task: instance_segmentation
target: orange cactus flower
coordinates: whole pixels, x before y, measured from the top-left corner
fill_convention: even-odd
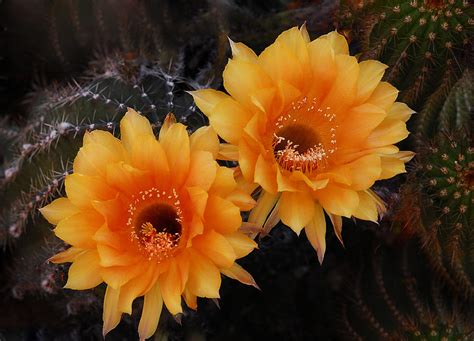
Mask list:
[[[157,140],[147,119],[130,109],[121,121],[121,140],[109,133],[98,130],[85,134],[83,146],[74,160],[73,173],[65,179],[66,198],[59,198],[40,210],[43,216],[56,227],[53,232],[72,247],[50,258],[55,263],[72,262],[65,287],[77,290],[90,289],[104,282],[107,286],[103,307],[104,335],[117,326],[123,313],[131,313],[133,300],[144,295],[144,304],[139,327],[140,340],[153,335],[157,327],[163,303],[173,315],[182,312],[181,297],[189,307],[196,309],[196,297],[218,298],[221,281],[221,273],[249,285],[256,285],[251,275],[234,262],[256,248],[255,242],[238,230],[242,223],[240,211],[250,209],[254,204],[253,199],[238,188],[231,169],[219,166],[215,160],[219,146],[217,135],[210,127],[204,127],[189,136],[185,126],[174,122],[174,116],[168,116]]]
[[[231,42],[232,57],[223,72],[224,86],[229,95],[209,88],[191,92],[197,105],[208,118],[211,126],[228,144],[222,146],[221,157],[238,160],[244,179],[249,183],[255,183],[263,188],[257,203],[248,220],[268,231],[280,220],[298,234],[304,227],[309,240],[316,250],[321,263],[325,252],[326,214],[330,217],[337,236],[341,239],[342,217],[355,217],[376,222],[384,204],[370,189],[375,181],[389,178],[405,171],[405,164],[414,154],[410,152],[401,152],[393,144],[407,138],[406,123],[413,111],[404,104],[395,102],[398,92],[392,85],[381,80],[387,66],[375,60],[361,61],[350,55],[346,39],[335,31],[311,41],[304,26],[300,29],[295,27],[284,32],[258,56],[244,44]]]

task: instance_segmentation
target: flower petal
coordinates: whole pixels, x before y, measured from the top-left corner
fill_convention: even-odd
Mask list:
[[[257,243],[253,240],[240,232],[233,232],[235,233],[227,234],[224,236],[230,244],[234,250],[237,259],[244,257],[257,248]]]
[[[79,174],[71,174],[65,177],[65,187],[67,196],[71,203],[79,208],[92,208],[92,200],[110,200],[116,196],[116,191],[106,184],[103,178],[97,177],[87,176]]]
[[[262,227],[271,211],[277,203],[281,194],[273,194],[262,190],[262,191],[257,201],[257,205],[255,207],[250,213],[248,220],[249,223],[255,223],[258,227]]]
[[[336,55],[340,54],[347,55],[349,54],[349,49],[347,41],[345,37],[337,32],[338,31],[333,31],[325,35],[320,36],[317,40],[320,39],[324,39],[328,41],[331,47]]]
[[[256,282],[250,273],[249,273],[239,265],[235,263],[229,268],[223,269],[221,270],[224,275],[230,278],[237,280],[242,283],[248,285],[250,285],[260,290]]]
[[[248,62],[241,59],[230,59],[223,72],[223,78],[224,86],[227,91],[235,100],[243,105],[247,110],[256,108],[252,102],[251,98],[251,94],[254,94],[258,89],[271,88],[273,85],[271,78],[267,75],[261,66],[252,62]]]
[[[162,145],[158,142],[154,136],[144,135],[136,136],[136,143],[133,144],[133,149],[130,153],[130,164],[136,169],[144,171],[150,171],[156,183],[167,182],[170,176],[170,170],[167,157]]]
[[[154,136],[152,128],[148,120],[143,116],[138,113],[134,110],[128,107],[128,110],[120,122],[121,140],[126,150],[131,151],[136,148],[132,145],[137,142],[137,137],[143,135]]]
[[[278,191],[277,174],[277,166],[275,162],[266,159],[260,154],[257,159],[256,163],[255,168],[254,182],[258,183],[266,191],[271,193],[275,193]]]
[[[371,133],[367,139],[366,146],[369,148],[373,148],[377,147],[384,146],[396,143],[406,138],[409,134],[409,133],[404,122],[399,120],[393,119],[386,119]]]
[[[280,217],[283,223],[291,228],[295,233],[299,234],[304,227],[310,222],[314,214],[314,199],[308,194],[304,192],[284,192],[281,196],[279,204],[279,211]]]
[[[311,244],[317,253],[320,264],[322,264],[326,248],[326,242],[325,238],[326,232],[326,222],[323,209],[320,205],[316,203],[313,216],[309,223],[305,228],[305,232],[308,239]]]
[[[395,119],[400,120],[404,122],[408,121],[408,120],[414,112],[413,110],[408,107],[405,103],[397,102],[395,102],[390,108],[387,113],[387,117],[391,119]]]
[[[159,281],[161,289],[161,293],[165,304],[169,312],[173,315],[180,313],[182,313],[181,298],[181,294],[184,288],[185,283],[183,283],[179,269],[178,270],[179,265],[174,258],[170,258],[170,264],[168,270],[159,277]]]
[[[190,146],[191,152],[198,151],[206,151],[212,153],[213,157],[216,158],[219,152],[220,148],[219,140],[217,135],[213,128],[208,126],[197,129],[190,137]]]
[[[71,201],[67,198],[58,198],[46,206],[39,209],[41,213],[48,222],[56,226],[60,221],[73,215],[79,212],[79,209],[71,203]]]
[[[48,261],[57,264],[69,262],[73,262],[77,257],[78,256],[86,251],[86,250],[74,247],[73,247],[68,248],[68,249],[57,254],[48,259]]]
[[[118,325],[121,319],[122,312],[118,308],[118,302],[120,294],[120,289],[114,289],[109,286],[107,286],[104,299],[103,316],[103,334],[104,336]]]
[[[229,41],[232,53],[232,58],[235,60],[239,60],[252,63],[256,63],[257,61],[257,56],[253,50],[248,47],[244,44],[239,42],[235,43],[229,37]]]
[[[126,160],[126,152],[120,140],[116,138],[108,132],[97,130],[90,133],[86,132],[84,138],[84,146],[80,148],[78,153],[74,160],[73,169],[75,173],[94,176],[99,175],[105,176],[106,167],[108,164]]]
[[[327,187],[324,188],[315,192],[315,197],[317,198],[324,210],[335,215],[350,217],[358,206],[359,202],[359,197],[356,191],[330,182]]]
[[[357,103],[364,103],[372,94],[380,82],[384,74],[385,70],[388,66],[378,61],[374,60],[367,60],[359,63],[359,78],[357,84]]]
[[[240,226],[242,222],[240,213],[240,209],[229,201],[215,195],[210,194],[208,198],[207,204],[204,216],[204,220],[206,221],[206,227],[213,229],[218,232],[224,234],[231,233],[237,231]]]
[[[371,221],[377,223],[378,221],[378,213],[377,204],[370,195],[363,191],[358,192],[359,198],[359,204],[357,208],[353,214],[353,216],[360,219],[365,220]]]
[[[210,230],[205,233],[193,239],[193,245],[200,253],[204,255],[220,268],[227,268],[231,266],[236,259],[236,255],[232,246],[226,238],[222,235],[212,230]]]
[[[216,177],[217,168],[219,167],[213,156],[210,152],[204,151],[194,151],[191,155],[190,160],[190,164],[188,176],[186,182],[186,187],[199,187],[207,191],[208,191],[214,181]]]
[[[366,102],[378,106],[384,110],[388,111],[395,101],[398,95],[398,90],[388,82],[380,82],[374,90],[370,97]]]
[[[94,248],[96,244],[92,237],[104,222],[104,220],[102,216],[94,210],[80,212],[60,221],[56,228],[54,230],[55,235],[67,243],[76,247],[85,249],[90,248]]]
[[[210,124],[217,133],[221,137],[227,142],[237,145],[244,128],[251,117],[251,113],[246,110],[237,102],[233,98],[228,98],[221,101],[217,104],[213,115],[209,117]]]
[[[211,117],[215,113],[215,109],[218,103],[224,99],[231,98],[226,94],[222,92],[212,89],[201,89],[203,90],[190,91],[189,94],[192,95],[195,102],[198,107],[207,117]]]
[[[163,137],[160,137],[160,141],[167,156],[169,168],[173,175],[173,183],[179,186],[179,185],[183,184],[189,170],[190,156],[190,147],[189,136],[185,126],[179,123],[171,126]]]
[[[102,278],[100,274],[100,262],[97,250],[88,250],[83,253],[77,256],[72,264],[69,269],[67,284],[63,287],[75,290],[84,290],[93,288],[103,282]]]
[[[139,336],[141,341],[151,337],[155,332],[157,328],[160,318],[162,310],[163,302],[160,289],[160,286],[157,282],[148,293],[144,297],[144,303],[141,317],[138,328]]]
[[[210,261],[205,257],[192,249],[190,252],[190,269],[188,282],[188,286],[192,293],[200,297],[219,298],[219,290],[221,282],[220,270]]]

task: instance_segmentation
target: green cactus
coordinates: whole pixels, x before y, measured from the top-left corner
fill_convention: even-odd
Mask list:
[[[452,85],[466,67],[469,59],[467,46],[471,43],[474,21],[473,17],[474,9],[467,0],[441,0],[437,1],[425,0],[370,0],[357,2],[354,7],[354,1],[343,1],[340,17],[340,24],[341,28],[351,29],[360,40],[361,48],[361,59],[377,59],[389,66],[384,78],[402,91],[398,98],[416,110],[420,109],[427,98],[436,91],[438,97],[442,94],[446,95]]]
[[[416,160],[415,170],[408,176],[408,180],[401,192],[401,208],[396,216],[402,231],[416,235],[420,240],[422,248],[433,268],[448,285],[467,299],[474,299],[474,233],[472,229],[474,222],[473,196],[474,184],[474,151],[472,137],[472,112],[474,101],[474,85],[471,71],[466,73],[453,88],[439,111],[430,113],[433,118],[431,131],[434,137],[430,139],[420,133],[418,137],[419,150]],[[421,115],[428,113],[428,108],[422,111]]]
[[[354,274],[348,281],[346,288],[346,297],[341,301],[339,313],[339,332],[344,339],[351,340],[393,340],[422,341],[471,340],[474,321],[462,310],[460,300],[443,290],[443,283],[437,279],[437,275],[431,272],[429,268],[423,265],[424,258],[418,254],[416,242],[409,243],[405,246],[393,245],[378,241],[371,241],[365,253],[355,258],[356,262]]]

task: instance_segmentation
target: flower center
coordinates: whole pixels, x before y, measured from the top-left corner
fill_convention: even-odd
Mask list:
[[[180,201],[174,189],[170,195],[165,191],[160,191],[153,187],[152,189],[140,192],[138,196],[133,197],[134,201],[129,206],[129,217],[127,225],[131,227],[131,240],[137,242],[139,249],[145,253],[149,260],[154,259],[161,261],[170,257],[179,245],[183,231],[182,222],[182,213],[180,207]]]
[[[329,106],[322,110],[317,104],[317,99],[313,98],[310,102],[305,96],[304,98],[292,104],[290,109],[286,114],[279,116],[275,123],[272,144],[273,151],[276,161],[282,169],[289,171],[300,171],[306,174],[314,173],[317,170],[326,167],[329,158],[337,149],[336,138],[337,126],[335,123],[336,115],[331,112]]]

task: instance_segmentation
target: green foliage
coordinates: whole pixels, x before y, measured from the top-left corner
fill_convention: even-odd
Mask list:
[[[342,7],[340,15],[341,28],[350,29],[359,38],[361,47],[361,59],[377,59],[389,66],[385,79],[397,87],[401,92],[399,99],[405,102],[416,110],[421,109],[426,99],[436,92],[436,97],[446,95],[452,85],[466,67],[469,60],[468,52],[474,23],[473,19],[474,9],[467,0],[446,0],[442,1],[418,0],[392,0],[388,1],[380,0],[371,0],[367,1],[344,1]]]

